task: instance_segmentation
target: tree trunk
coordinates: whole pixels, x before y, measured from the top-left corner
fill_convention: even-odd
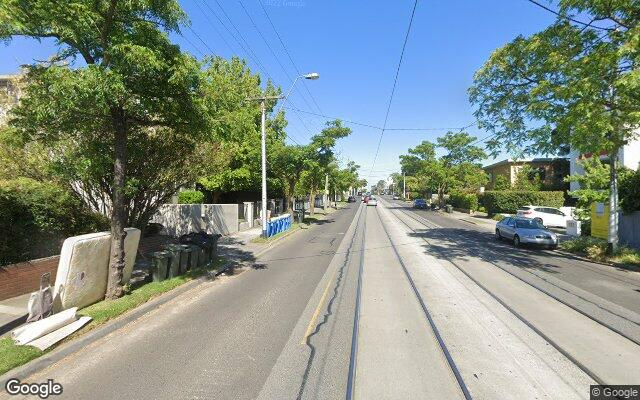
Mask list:
[[[618,243],[618,194],[617,163],[618,149],[616,148],[610,155],[610,189],[609,206],[608,237],[607,252],[610,256],[615,253]]]
[[[124,195],[126,158],[127,136],[127,130],[124,119],[123,110],[112,110],[112,117],[115,129],[114,136],[114,148],[115,152],[114,167],[113,197],[112,202],[111,225],[111,249],[106,296],[107,299],[113,299],[121,297],[124,293],[122,282],[123,272],[125,265],[125,257],[124,242],[126,234],[124,230],[126,222]]]
[[[293,215],[294,208],[295,204],[294,189],[295,191],[295,181],[289,179],[288,184],[287,196],[288,206],[288,212],[292,214]]]
[[[315,214],[315,198],[316,192],[315,188],[312,188],[310,191],[309,199],[310,205],[309,211],[312,216]]]
[[[325,182],[323,196],[323,208],[325,215],[326,215],[328,207],[329,198],[328,185],[328,174],[325,174]]]

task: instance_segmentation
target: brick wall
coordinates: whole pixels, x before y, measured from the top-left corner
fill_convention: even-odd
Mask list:
[[[51,284],[55,283],[55,277],[57,270],[59,260],[59,256],[54,256],[46,258],[10,265],[0,267],[0,300],[6,299],[35,291],[39,289],[40,279],[41,275],[47,272],[51,272]]]
[[[51,272],[51,285],[54,285],[59,259],[59,255],[5,266],[0,266],[0,301],[6,299],[18,296],[38,290],[41,275],[47,272]],[[145,257],[149,252],[162,250],[165,244],[170,243],[177,243],[176,239],[172,237],[164,235],[155,235],[150,237],[142,238],[138,248],[138,259],[142,253]]]

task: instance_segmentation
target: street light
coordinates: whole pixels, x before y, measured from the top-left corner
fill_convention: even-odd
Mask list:
[[[267,236],[267,192],[266,169],[266,100],[272,100],[279,99],[286,100],[294,87],[295,84],[299,78],[302,78],[310,80],[314,80],[319,79],[319,74],[314,72],[303,75],[297,76],[294,81],[289,90],[285,96],[264,96],[257,98],[252,98],[247,100],[257,100],[261,102],[261,110],[262,114],[261,119],[261,148],[262,158],[261,162],[262,166],[262,193],[261,212],[262,236],[266,238]],[[278,109],[276,113],[280,110]]]

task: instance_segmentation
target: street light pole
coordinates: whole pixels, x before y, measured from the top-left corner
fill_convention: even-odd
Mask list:
[[[406,179],[404,171],[403,174],[403,199],[406,199]]]
[[[261,102],[261,156],[262,179],[261,198],[261,217],[262,237],[267,238],[267,191],[266,168],[266,95]]]
[[[298,76],[294,81],[286,96],[264,96],[257,98],[250,98],[246,100],[260,101],[261,107],[261,165],[262,169],[261,208],[261,216],[262,236],[266,238],[267,236],[267,185],[266,174],[267,170],[266,163],[266,101],[271,100],[286,99],[291,92],[296,82],[299,78],[314,80],[319,78],[319,74],[315,73],[309,73],[309,74]]]

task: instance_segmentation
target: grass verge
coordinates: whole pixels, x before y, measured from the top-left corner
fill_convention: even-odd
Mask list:
[[[606,240],[589,236],[580,237],[561,242],[560,246],[563,250],[585,256],[590,259],[602,262],[608,262],[636,266],[640,266],[640,251],[635,250],[625,246],[619,246],[615,253],[611,255],[606,254],[607,242]]]
[[[159,282],[151,282],[130,290],[121,298],[114,300],[104,300],[79,310],[79,314],[92,317],[92,321],[80,330],[46,351],[42,351],[32,346],[17,346],[10,337],[0,338],[0,375],[39,357],[62,343],[72,340],[137,307],[157,296],[167,292],[212,270],[218,269],[226,263],[226,259],[219,257],[208,267],[189,271],[185,274],[174,278]]]
[[[0,339],[0,375],[14,368],[24,364],[46,353],[32,346],[17,346],[10,337],[5,337]]]

